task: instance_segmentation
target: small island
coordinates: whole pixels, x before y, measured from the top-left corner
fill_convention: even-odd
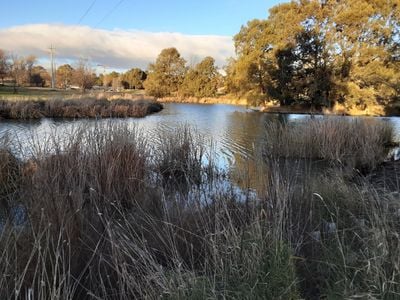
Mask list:
[[[155,100],[149,99],[115,99],[99,98],[87,97],[61,99],[39,100],[0,100],[0,119],[22,119],[59,118],[111,118],[144,117],[150,114],[158,112],[163,109],[163,105]]]

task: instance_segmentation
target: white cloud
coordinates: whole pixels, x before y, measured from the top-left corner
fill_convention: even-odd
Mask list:
[[[71,59],[88,58],[95,64],[104,64],[111,68],[118,69],[127,69],[133,67],[146,68],[149,63],[154,61],[162,49],[175,46],[188,62],[197,62],[207,55],[216,58],[216,63],[220,66],[225,64],[227,58],[234,55],[234,48],[231,36],[205,35],[188,35],[179,33],[161,32],[156,33],[134,30],[106,30],[96,29],[84,26],[76,26],[57,24],[32,24],[0,29],[0,48],[21,55],[33,54],[39,58],[48,58],[48,49],[51,44],[55,46],[57,58],[61,61]]]

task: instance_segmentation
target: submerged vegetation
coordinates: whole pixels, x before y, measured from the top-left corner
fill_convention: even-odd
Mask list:
[[[266,130],[268,137],[260,164],[265,171],[260,175],[265,187],[252,193],[240,192],[213,163],[212,147],[206,147],[203,139],[192,129],[186,127],[162,134],[157,141],[148,141],[138,129],[119,124],[104,127],[78,128],[68,138],[53,136],[48,147],[32,149],[32,157],[21,159],[13,140],[1,140],[0,200],[7,217],[2,217],[0,239],[0,298],[69,299],[267,299],[368,298],[391,299],[399,297],[400,245],[398,224],[400,201],[398,192],[375,186],[356,169],[367,164],[369,170],[378,165],[386,158],[389,145],[392,141],[391,128],[385,123],[362,121],[324,121],[312,120],[295,129],[288,125],[268,124]],[[353,174],[337,172],[338,164],[328,164],[315,176],[311,166],[297,173],[296,166],[299,161],[312,162],[315,158],[352,165]],[[303,140],[303,134],[296,135],[306,129],[313,134],[313,140]],[[367,153],[377,150],[373,156]]]
[[[113,100],[89,98],[83,99],[42,100],[0,100],[0,119],[37,119],[45,117],[52,118],[104,118],[139,117],[143,117],[149,114],[161,111],[163,107],[162,104],[153,100],[135,100],[123,99]]]

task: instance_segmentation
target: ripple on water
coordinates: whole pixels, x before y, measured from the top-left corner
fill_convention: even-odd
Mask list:
[[[82,119],[78,120],[58,120],[46,119],[30,121],[0,121],[0,135],[7,134],[17,138],[20,143],[26,147],[30,146],[27,141],[35,137],[42,141],[44,136],[54,133],[68,135],[73,133],[73,129],[77,126],[93,126],[100,123],[105,125],[111,122],[120,122],[138,126],[151,142],[163,132],[171,132],[178,126],[189,124],[195,128],[208,141],[213,140],[219,156],[228,161],[234,161],[236,156],[248,159],[253,158],[254,150],[264,139],[264,123],[271,120],[297,122],[310,117],[306,115],[283,115],[255,113],[248,112],[244,107],[228,105],[207,105],[185,104],[166,104],[164,110],[159,113],[144,118],[138,119],[97,120]],[[384,118],[394,125],[397,138],[400,141],[400,117]]]

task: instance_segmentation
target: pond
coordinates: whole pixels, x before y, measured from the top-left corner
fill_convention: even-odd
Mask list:
[[[312,116],[308,115],[290,114],[284,115],[260,113],[251,111],[242,106],[226,105],[181,104],[165,103],[165,108],[159,113],[138,119],[133,118],[113,120],[116,122],[125,122],[138,125],[149,138],[156,136],[160,131],[171,130],[181,125],[188,124],[193,127],[208,140],[212,140],[219,156],[218,162],[220,166],[229,166],[239,158],[251,159],[257,146],[264,139],[264,124],[268,121],[277,120],[283,122],[296,122]],[[64,132],[68,134],[75,126],[92,125],[101,122],[106,123],[110,120],[97,121],[92,119],[64,120],[43,119],[32,121],[16,121],[4,120],[0,121],[0,135],[9,134],[20,141],[22,145],[29,147],[28,142],[31,137],[40,137],[52,132]],[[383,118],[393,124],[396,134],[396,139],[400,141],[400,117]],[[355,117],[317,116],[313,116],[319,118],[357,118]]]
[[[126,123],[139,127],[151,142],[160,132],[171,131],[180,126],[187,124],[195,128],[200,135],[204,137],[206,141],[212,141],[217,154],[216,164],[221,169],[226,170],[230,174],[229,178],[239,193],[250,189],[256,192],[260,180],[263,176],[259,169],[260,164],[255,155],[256,151],[265,140],[265,125],[268,121],[291,122],[295,124],[307,118],[351,118],[353,117],[317,116],[290,114],[286,115],[260,113],[251,111],[242,106],[222,105],[171,104],[166,104],[162,112],[139,119],[132,118],[126,119],[115,119],[110,122]],[[9,135],[21,145],[24,155],[29,156],[29,152],[32,147],[31,140],[39,141],[45,147],[48,142],[45,138],[54,133],[65,135],[71,134],[73,129],[82,126],[94,126],[100,124],[108,124],[109,120],[95,120],[91,119],[65,120],[42,119],[31,121],[20,121],[4,120],[0,122],[0,136]],[[394,125],[397,140],[400,141],[400,117],[395,117],[381,118]]]

